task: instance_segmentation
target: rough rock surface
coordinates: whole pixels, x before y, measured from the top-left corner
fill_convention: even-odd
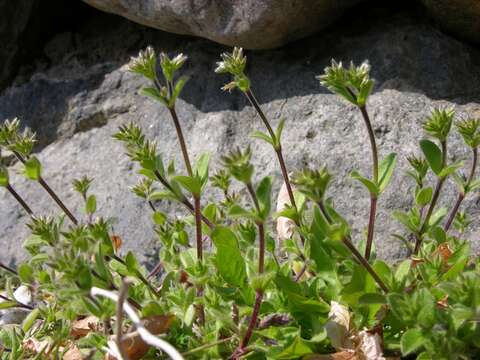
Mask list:
[[[40,0],[0,0],[0,42],[2,45],[0,48],[0,90],[13,79],[16,74],[20,64],[27,58],[38,56],[42,49],[41,44],[65,23],[71,20],[72,14],[79,17],[78,4],[71,2],[68,3],[62,0],[51,0],[47,2]]]
[[[276,47],[313,33],[328,26],[346,9],[363,0],[301,0],[297,1],[285,0],[256,0],[228,1],[146,0],[142,1],[134,0],[83,0],[102,10],[123,16],[138,23],[162,30],[179,34],[194,35],[209,39],[222,44],[240,46],[252,49],[262,49]]]
[[[459,37],[476,43],[480,43],[480,1],[476,0],[421,0],[432,16],[440,25],[444,29]]]
[[[234,146],[252,144],[259,177],[268,174],[275,175],[275,193],[280,187],[280,172],[271,149],[266,145],[249,137],[250,132],[263,127],[240,93],[223,93],[220,88],[227,78],[213,73],[218,54],[226,49],[208,41],[161,33],[100,13],[83,22],[75,34],[76,45],[70,44],[67,35],[59,34],[45,47],[59,49],[52,65],[7,89],[0,95],[0,118],[19,116],[40,135],[39,157],[44,164],[44,176],[77,214],[81,216],[81,201],[71,188],[71,180],[85,174],[95,178],[92,189],[98,196],[99,211],[104,215],[117,217],[115,232],[125,240],[124,250],[133,249],[145,258],[155,255],[158,244],[152,230],[149,208],[129,192],[128,187],[136,183],[137,177],[121,146],[111,138],[119,126],[131,120],[139,123],[151,137],[158,139],[159,147],[166,157],[181,163],[173,126],[166,112],[157,104],[136,94],[143,80],[123,70],[130,57],[148,44],[168,52],[183,52],[191,56],[185,71],[192,76],[178,106],[188,145],[195,156],[205,151],[212,152],[214,161]],[[480,116],[480,50],[441,33],[423,20],[415,8],[389,10],[371,6],[366,13],[355,11],[342,20],[350,25],[334,27],[327,32],[272,51],[250,52],[248,70],[257,96],[275,125],[281,116],[287,119],[283,142],[288,169],[327,164],[335,174],[331,193],[339,209],[353,223],[354,237],[358,241],[367,222],[369,200],[366,191],[346,176],[354,168],[368,175],[370,171],[370,152],[366,133],[358,110],[320,88],[314,76],[321,73],[332,57],[338,60],[370,61],[376,84],[374,93],[368,105],[382,157],[391,151],[399,152],[399,163],[392,184],[380,201],[376,235],[379,256],[390,260],[402,254],[402,246],[389,235],[400,230],[399,225],[387,215],[390,210],[406,207],[412,200],[404,195],[412,191],[413,182],[403,174],[407,167],[405,157],[415,151],[422,136],[421,122],[433,106],[453,105],[461,115]],[[17,262],[23,255],[20,245],[27,234],[27,217],[6,192],[0,190],[0,259]],[[37,185],[13,173],[13,184],[38,214],[58,214],[59,210]],[[449,142],[453,159],[467,155],[457,135]],[[469,233],[474,249],[480,249],[479,225],[476,220]],[[464,204],[477,220],[480,208],[475,194]],[[450,182],[440,202],[451,205],[455,193]],[[161,205],[169,208],[172,216],[183,213],[182,209]],[[12,166],[11,171],[19,170],[18,164]]]

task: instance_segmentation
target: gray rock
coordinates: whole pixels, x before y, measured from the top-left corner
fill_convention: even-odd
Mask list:
[[[217,1],[155,0],[140,1],[132,0],[83,0],[87,3],[105,11],[123,16],[135,22],[165,31],[181,34],[198,36],[212,40],[222,44],[240,46],[251,49],[263,49],[276,47],[311,34],[331,24],[343,11],[362,0],[319,0],[315,1],[305,0],[300,1],[280,0]]]
[[[161,106],[136,94],[145,81],[123,70],[130,57],[148,44],[168,52],[182,52],[191,56],[184,72],[192,76],[178,104],[178,112],[185,131],[188,145],[195,158],[204,151],[213,153],[213,168],[218,168],[219,156],[236,146],[252,145],[258,180],[267,173],[275,177],[275,194],[281,185],[280,171],[270,147],[248,136],[254,129],[264,130],[254,111],[239,93],[225,94],[219,89],[228,78],[212,73],[219,54],[224,48],[202,39],[192,39],[155,32],[122,20],[105,22],[100,18],[79,30],[79,47],[76,52],[55,57],[61,60],[46,70],[36,73],[23,85],[9,88],[0,95],[0,118],[21,115],[26,124],[39,131],[41,138],[38,156],[44,164],[44,176],[77,216],[82,217],[82,205],[79,197],[72,190],[70,181],[85,174],[95,178],[92,191],[98,195],[99,214],[116,217],[115,232],[124,239],[124,251],[132,249],[145,260],[156,255],[158,243],[153,232],[148,206],[129,192],[128,187],[136,183],[137,177],[120,144],[111,139],[119,125],[134,121],[141,125],[149,136],[158,140],[159,148],[167,159],[175,159],[181,169],[182,164],[174,129],[167,113]],[[439,32],[411,11],[399,12],[373,8],[366,13],[356,13],[345,19],[350,27],[339,26],[326,33],[271,51],[249,53],[248,71],[256,94],[267,115],[276,126],[281,116],[287,119],[283,141],[287,165],[290,170],[327,164],[335,175],[331,193],[339,210],[351,221],[355,242],[361,238],[367,222],[369,200],[366,191],[347,176],[354,168],[365,174],[370,174],[370,152],[366,133],[359,111],[321,88],[313,76],[321,73],[332,57],[338,60],[370,61],[376,84],[374,93],[368,105],[382,157],[395,150],[400,157],[393,182],[379,203],[379,212],[375,237],[380,258],[393,259],[402,254],[402,246],[389,234],[403,230],[389,215],[392,210],[406,208],[412,201],[413,182],[403,174],[407,167],[405,157],[418,149],[418,142],[423,136],[420,123],[434,106],[454,106],[461,115],[480,116],[480,51]],[[28,220],[20,208],[6,192],[0,191],[1,260],[16,263],[25,256],[19,245],[28,234],[25,224]],[[36,183],[26,181],[19,175],[20,165],[11,166],[13,184],[37,214],[59,214],[59,210]],[[469,156],[456,134],[450,141],[451,160]],[[471,196],[464,206],[476,220],[480,212],[476,196]],[[468,234],[476,251],[480,248],[479,225],[474,222]],[[450,182],[441,198],[441,204],[450,205],[455,196],[455,186]],[[158,205],[172,216],[185,214],[184,209],[162,203]],[[210,189],[204,202],[220,194]]]
[[[426,7],[431,15],[443,28],[459,37],[476,43],[480,43],[480,2],[477,0],[420,0]]]

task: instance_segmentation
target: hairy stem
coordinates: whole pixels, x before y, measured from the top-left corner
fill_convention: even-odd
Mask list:
[[[366,258],[360,254],[360,253],[353,244],[350,237],[345,237],[342,241],[350,251],[359,263],[367,270],[377,283],[383,291],[387,293],[389,291],[388,288],[379,276],[371,266]],[[319,205],[320,210],[328,223],[332,224],[333,222],[331,218],[328,214],[322,201]]]
[[[1,262],[0,263],[0,268],[16,276],[18,276],[18,272],[14,269],[8,266]]]
[[[34,214],[30,207],[29,207],[23,199],[14,189],[10,184],[7,184],[6,188],[10,193],[22,207],[27,213],[30,217],[34,217]]]
[[[359,107],[362,114],[363,119],[368,132],[370,142],[372,157],[372,175],[374,183],[378,185],[378,154],[375,136],[368,113],[365,105]],[[371,193],[370,200],[370,210],[368,227],[367,234],[367,239],[365,251],[365,256],[366,260],[369,260],[371,253],[372,244],[373,242],[376,213],[376,209],[377,199],[375,195]]]
[[[0,299],[7,301],[16,303],[15,307],[20,308],[29,309],[27,310],[32,310],[35,308],[31,306],[18,301],[19,300],[13,299],[11,299],[3,295],[0,295]]]
[[[352,243],[350,239],[349,238],[345,238],[344,237],[343,242],[346,246],[351,252],[354,256],[361,264],[370,274],[382,290],[386,293],[390,292],[388,288],[385,284],[369,263],[358,251]]]
[[[156,177],[163,186],[173,194],[177,195],[167,180],[156,170],[155,169],[154,173]],[[189,211],[190,213],[194,214],[194,207],[193,205],[186,197],[182,196],[179,200]],[[207,218],[202,214],[201,216],[202,220],[210,229],[214,229],[214,224]]]
[[[191,176],[193,175],[192,167],[191,164],[182,130],[176,111],[174,107],[170,107],[169,110],[176,130],[177,136],[181,149],[188,175]]]
[[[375,223],[376,216],[377,202],[377,197],[371,193],[370,198],[370,210],[368,227],[367,236],[367,240],[365,250],[365,257],[368,261],[370,259],[371,251],[373,243],[373,239]]]
[[[435,207],[437,203],[440,193],[446,178],[444,177],[439,177],[436,185],[432,199],[428,208],[426,216],[420,229],[419,233],[416,237],[414,252],[415,256],[419,252],[421,244],[423,240],[422,238],[428,227],[430,219],[433,213]],[[447,154],[447,145],[446,140],[441,141],[442,153],[442,168],[444,168],[446,164]]]
[[[460,207],[460,206],[464,199],[466,194],[462,192],[461,191],[458,195],[457,200],[453,208],[450,213],[447,221],[444,227],[445,233],[446,231],[447,233],[451,226]],[[467,179],[466,185],[467,189],[468,187],[471,183],[474,177],[476,169],[478,157],[478,151],[476,147],[472,149],[473,155],[472,164],[469,175]]]
[[[263,291],[259,289],[256,289],[256,293],[255,302],[251,318],[248,325],[247,330],[239,346],[235,352],[232,358],[237,358],[237,356],[241,355],[248,344],[250,340],[258,321],[258,317],[260,308],[262,301],[263,295]],[[258,271],[261,275],[264,271],[265,241],[265,235],[264,224],[261,222],[257,222],[257,224],[259,235],[259,254]],[[257,211],[260,212],[259,202],[251,183],[246,185],[251,197]]]
[[[253,107],[254,107],[257,113],[266,127],[269,134],[272,139],[278,141],[278,147],[275,147],[275,151],[277,156],[278,161],[280,165],[283,178],[286,185],[287,190],[290,200],[292,206],[297,209],[295,200],[291,184],[286,167],[284,159],[282,150],[280,144],[280,139],[276,139],[276,136],[268,120],[262,110],[252,91],[250,89],[244,92],[244,93]]]
[[[72,213],[65,205],[52,189],[44,179],[40,176],[38,179],[38,182],[44,189],[49,195],[57,204],[71,221],[74,225],[78,225],[78,221],[74,215]],[[13,151],[14,154],[18,160],[24,164],[26,163],[26,159],[19,153],[17,151]]]
[[[248,344],[253,334],[253,332],[257,324],[258,320],[259,313],[263,297],[263,292],[260,290],[256,290],[255,302],[251,318],[247,328],[247,330],[239,346],[239,349],[236,350],[241,353],[242,353],[245,348]]]
[[[203,253],[202,232],[202,225],[201,210],[200,197],[196,196],[194,198],[194,210],[195,214],[196,232],[197,259],[198,257],[199,261],[203,261]]]
[[[203,250],[202,227],[202,215],[200,194],[193,194],[194,199],[193,210],[195,220],[196,234],[196,242],[197,258],[199,263],[202,263],[203,259]],[[174,106],[169,108],[170,113],[173,120],[184,161],[189,177],[193,177],[193,171],[184,137],[182,129]],[[199,325],[203,326],[205,322],[205,314],[203,305],[199,304],[197,307],[197,319]],[[197,296],[201,297],[203,294],[203,288],[199,285],[197,288]],[[170,95],[172,91],[172,83],[168,81]],[[188,201],[186,204],[190,204],[186,206],[188,207],[192,205]]]

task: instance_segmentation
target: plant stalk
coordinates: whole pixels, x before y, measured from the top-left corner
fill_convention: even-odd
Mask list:
[[[155,169],[154,173],[156,177],[163,186],[173,194],[176,194],[172,187],[171,186],[165,178],[156,170]],[[194,206],[187,198],[183,197],[182,198],[178,200],[188,209],[190,213],[194,214]],[[202,220],[210,229],[214,229],[214,224],[207,218],[202,214],[201,216]]]
[[[372,175],[374,183],[378,185],[378,154],[375,136],[368,113],[365,105],[359,106],[369,137],[370,144],[371,148],[372,158]],[[376,210],[377,198],[374,194],[370,194],[370,210],[368,227],[367,234],[367,239],[365,251],[365,257],[367,261],[370,259],[371,251],[373,240],[374,234],[374,230],[376,215]]]
[[[263,291],[260,289],[256,289],[256,293],[254,306],[251,318],[248,325],[247,330],[237,349],[234,353],[233,358],[236,358],[242,354],[243,354],[245,348],[248,344],[250,340],[258,321],[258,317],[263,297]],[[265,235],[264,224],[261,222],[257,222],[257,224],[259,235],[259,256],[258,271],[261,275],[264,271],[265,241]],[[246,185],[254,203],[257,212],[260,212],[260,208],[258,200],[253,187],[251,183],[246,184]]]
[[[416,239],[414,251],[414,255],[418,254],[423,239],[422,238],[427,228],[440,194],[442,188],[446,178],[444,177],[439,177],[435,188],[433,196],[428,209],[423,223],[420,229],[419,233],[416,237]],[[442,168],[444,168],[446,164],[447,154],[447,145],[446,140],[441,141],[442,153]]]
[[[388,293],[389,291],[388,287],[385,284],[369,263],[358,251],[352,243],[350,239],[349,238],[345,238],[344,237],[343,242],[355,257],[361,264],[370,274],[376,282],[385,293]]]
[[[388,288],[366,259],[356,248],[349,237],[345,237],[342,241],[362,266],[367,270],[377,283],[384,292],[388,293],[389,289]],[[332,224],[333,222],[331,218],[328,214],[324,205],[322,201],[318,203],[320,210],[328,223]]]
[[[48,184],[43,178],[44,177],[39,176],[38,181],[38,182],[63,211],[71,221],[74,225],[78,225],[78,221],[76,218],[60,199]],[[13,151],[14,154],[18,160],[24,164],[26,163],[26,159],[18,152],[17,151]]]
[[[253,332],[257,324],[258,320],[259,313],[263,297],[263,292],[260,290],[256,290],[255,302],[251,318],[245,334],[238,348],[235,352],[243,353],[244,349],[248,344],[253,334]]]
[[[458,195],[457,200],[454,206],[444,227],[444,231],[447,232],[450,228],[460,207],[460,206],[464,199],[466,194],[462,192],[461,191]],[[473,157],[471,169],[468,178],[467,177],[466,187],[468,187],[472,181],[474,177],[476,169],[478,157],[478,150],[476,147],[472,149],[473,155]]]
[[[14,269],[8,266],[1,262],[0,263],[0,268],[16,276],[18,276],[18,272]]]
[[[184,160],[188,175],[191,176],[193,175],[193,172],[187,148],[180,123],[175,109],[174,107],[170,107],[169,110],[176,130],[177,136],[181,149]]]
[[[22,207],[27,213],[30,217],[34,217],[34,214],[30,207],[29,207],[23,199],[14,189],[10,184],[7,184],[6,188],[10,193]]]
[[[290,200],[292,206],[297,209],[295,200],[291,184],[286,167],[284,159],[282,150],[280,144],[280,139],[276,139],[276,136],[268,120],[262,110],[251,89],[247,89],[244,93],[251,104],[255,109],[265,126],[272,140],[277,140],[279,145],[278,147],[275,147],[275,152],[277,156],[278,161],[280,165],[283,178],[286,185],[287,190]]]
[[[0,295],[0,299],[11,302],[15,302],[16,304],[16,306],[14,307],[21,308],[22,308],[30,310],[34,310],[34,307],[31,306],[26,304],[22,303],[15,299],[11,299],[3,295]]]

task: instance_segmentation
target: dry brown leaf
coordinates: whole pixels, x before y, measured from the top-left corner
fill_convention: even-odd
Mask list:
[[[24,340],[22,346],[25,351],[37,354],[38,353],[39,353],[43,350],[46,355],[49,351],[51,346],[51,341],[45,340],[40,341],[35,338],[26,338],[28,339]]]
[[[122,337],[122,341],[123,349],[130,360],[137,360],[142,358],[147,352],[150,346],[143,341],[138,333],[135,331],[127,334]],[[144,327],[150,332],[155,335],[165,333],[169,328],[175,317],[170,315],[166,316],[152,316],[143,320]],[[107,360],[116,360],[116,357],[106,353],[105,358]],[[115,336],[110,339],[115,341]]]
[[[437,306],[440,308],[444,309],[448,307],[448,294],[441,299],[436,302]]]
[[[337,353],[329,354],[314,354],[308,355],[303,358],[303,360],[360,360],[353,351],[342,351]]]
[[[115,235],[111,235],[110,237],[114,248],[115,252],[118,252],[120,249],[122,245],[122,240],[120,236]]]
[[[94,316],[89,316],[82,319],[78,320],[73,323],[70,335],[76,339],[83,337],[87,335],[92,331],[98,331],[100,327],[100,322],[98,318]]]
[[[294,232],[295,226],[294,221],[288,218],[284,217],[278,217],[276,229],[277,229],[277,235],[279,242],[292,238]],[[287,188],[284,182],[278,194],[277,201],[277,205],[276,209],[278,213],[279,212],[285,209],[285,205],[290,205],[290,198],[288,193]]]
[[[83,355],[82,354],[77,346],[73,345],[63,356],[63,360],[81,360],[83,359]]]
[[[354,344],[351,339],[351,317],[349,311],[347,307],[338,303],[339,302],[332,301],[329,313],[329,317],[327,322],[325,326],[327,333],[332,345],[336,350],[349,349],[353,349],[355,348]]]
[[[441,243],[437,248],[434,253],[435,255],[438,254],[440,255],[444,263],[447,263],[452,254],[452,252],[447,243]]]
[[[382,339],[378,333],[373,333],[366,330],[363,330],[358,333],[357,337],[358,345],[357,352],[362,359],[369,360],[385,360],[385,357],[383,357],[382,343]]]

